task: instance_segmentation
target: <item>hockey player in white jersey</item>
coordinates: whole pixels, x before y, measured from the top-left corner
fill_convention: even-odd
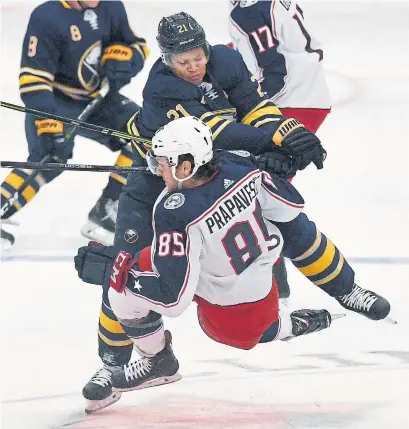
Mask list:
[[[284,116],[294,118],[301,122],[309,131],[316,133],[330,111],[330,97],[323,67],[323,50],[307,23],[303,10],[296,1],[284,0],[277,1],[267,0],[263,1],[253,0],[229,0],[229,31],[233,47],[240,52],[248,68],[260,83],[262,88],[272,99]],[[290,293],[284,260],[282,254],[274,267],[274,273],[278,278],[280,298],[288,298]]]
[[[330,110],[331,105],[330,96],[323,67],[323,50],[320,44],[311,31],[310,26],[302,8],[296,1],[284,0],[275,1],[269,0],[243,0],[239,1],[229,0],[230,13],[229,18],[229,31],[233,47],[241,53],[248,68],[281,111],[284,116],[297,118],[310,131],[316,133]]]
[[[161,316],[176,317],[182,314],[194,300],[198,305],[198,318],[203,331],[215,341],[237,348],[250,349],[260,343],[302,335],[328,328],[332,318],[327,310],[298,310],[291,313],[279,312],[277,288],[271,277],[272,266],[282,250],[307,277],[346,308],[374,320],[384,319],[391,309],[386,299],[355,284],[353,270],[333,243],[301,212],[304,204],[302,197],[290,183],[261,171],[248,159],[226,151],[213,151],[210,129],[196,117],[185,117],[173,121],[158,130],[152,141],[152,149],[147,156],[150,170],[163,178],[166,187],[155,203],[153,218],[154,237],[152,246],[135,255],[122,251],[115,255],[112,248],[93,243],[79,249],[74,261],[79,277],[85,282],[102,285],[107,289],[112,310],[142,358],[122,367],[105,365],[100,371],[98,379],[84,388],[83,395],[89,402],[85,411],[91,412],[106,407],[119,399],[122,391],[134,390],[180,380],[179,364],[172,351],[170,334],[164,330]]]

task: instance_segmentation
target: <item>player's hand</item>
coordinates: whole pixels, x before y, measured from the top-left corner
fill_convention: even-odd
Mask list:
[[[115,252],[113,246],[105,246],[97,242],[91,241],[88,245],[78,249],[78,252],[74,259],[76,269],[80,278],[85,282],[98,285],[110,286],[118,292],[122,292],[127,285],[130,269],[138,267],[138,260],[133,258],[131,254],[124,251]]]
[[[64,147],[65,141],[63,130],[63,123],[59,121],[48,119],[41,120],[36,120],[35,124],[37,128],[37,134],[42,140],[42,145],[45,153],[55,157],[56,159],[65,152],[66,148]]]
[[[103,71],[109,82],[111,90],[118,90],[129,83],[133,77],[137,74],[142,67],[144,61],[149,54],[149,50],[146,45],[144,39],[141,39],[136,46],[140,55],[134,53],[131,47],[124,45],[118,43],[110,46],[105,49],[101,61]]]
[[[295,176],[295,172],[292,163],[292,159],[287,155],[277,150],[271,152],[267,152],[255,157],[255,162],[259,169],[278,176],[286,180],[290,178]]]
[[[78,249],[78,252],[74,259],[75,267],[78,273],[78,275],[84,282],[97,285],[109,284],[109,279],[114,260],[116,253],[112,246],[106,246],[94,241],[90,241],[87,246],[84,246]]]
[[[320,141],[317,136],[309,131],[297,120],[293,118],[283,118],[278,128],[272,137],[273,143],[281,149],[285,153],[292,158],[292,166],[295,171],[305,169],[311,162],[315,164],[318,169],[322,169],[324,160],[326,156],[326,152],[323,148]]]

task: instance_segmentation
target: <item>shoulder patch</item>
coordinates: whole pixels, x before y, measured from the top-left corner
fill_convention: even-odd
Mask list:
[[[184,204],[185,200],[185,198],[184,194],[178,193],[174,193],[176,194],[173,194],[167,198],[164,204],[165,209],[176,209],[180,207]]]

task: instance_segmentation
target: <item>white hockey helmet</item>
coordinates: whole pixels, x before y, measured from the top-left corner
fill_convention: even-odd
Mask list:
[[[191,178],[197,171],[202,166],[208,163],[213,157],[212,133],[210,128],[199,119],[193,116],[188,116],[173,120],[158,130],[152,139],[152,149],[148,152],[146,156],[149,168],[152,173],[157,174],[158,163],[155,157],[166,157],[172,169],[172,175],[176,181],[182,182]],[[181,179],[176,177],[176,168],[178,164],[180,155],[190,154],[193,158],[194,166],[191,173],[188,177]]]

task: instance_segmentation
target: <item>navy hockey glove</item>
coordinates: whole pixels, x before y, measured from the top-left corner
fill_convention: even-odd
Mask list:
[[[255,162],[259,169],[278,176],[284,179],[288,179],[295,176],[295,172],[292,165],[292,161],[290,157],[282,153],[278,150],[271,152],[267,152],[255,157]]]
[[[84,282],[97,285],[108,284],[114,258],[116,254],[112,246],[105,246],[97,242],[92,241],[86,246],[84,246],[78,249],[78,253],[74,258],[75,267],[78,273],[78,275]]]
[[[97,242],[91,241],[88,245],[78,249],[78,252],[74,259],[76,269],[80,278],[85,282],[98,285],[109,286],[119,292],[123,291],[127,284],[130,269],[137,268],[138,260],[132,260],[132,255],[124,251],[116,252],[112,246],[105,246]]]
[[[293,118],[283,118],[278,128],[275,132],[272,138],[274,144],[278,146],[285,153],[292,158],[292,166],[294,171],[305,169],[311,162],[315,164],[318,169],[322,169],[324,160],[326,156],[326,152],[323,148],[320,141],[316,135],[309,131],[297,120]]]
[[[59,157],[64,157],[64,152],[67,150],[64,146],[65,140],[63,132],[63,123],[59,121],[55,120],[48,119],[36,120],[35,124],[37,128],[37,136],[41,137],[41,141],[43,152],[44,154],[48,154],[57,159],[57,161]]]
[[[143,38],[139,41],[135,46],[135,52],[130,46],[119,44],[115,44],[108,47],[105,50],[101,60],[101,64],[103,68],[103,72],[108,79],[111,90],[118,90],[129,83],[134,76],[142,69],[145,60],[149,53],[149,51]]]

